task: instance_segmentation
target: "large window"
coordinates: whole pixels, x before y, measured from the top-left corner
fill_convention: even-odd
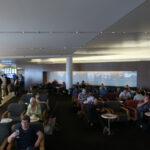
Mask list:
[[[124,86],[128,84],[128,85],[132,87],[136,87],[137,85],[137,72],[135,71],[86,71],[74,71],[73,74],[73,84],[76,84],[76,82],[81,82],[83,80],[87,83],[91,85],[101,85],[99,84],[103,83],[107,86]],[[48,80],[51,82],[51,81],[56,80],[60,83],[61,83],[66,80],[66,73],[63,71],[57,71],[53,72],[50,72],[50,75]]]

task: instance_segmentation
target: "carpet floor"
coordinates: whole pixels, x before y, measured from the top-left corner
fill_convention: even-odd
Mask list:
[[[145,131],[143,131],[137,128],[136,124],[132,122],[126,124],[122,123],[113,123],[111,124],[111,128],[113,132],[113,135],[109,136],[103,135],[101,130],[96,128],[86,129],[84,125],[83,120],[81,120],[77,117],[76,113],[73,112],[72,109],[71,97],[67,96],[58,96],[58,94],[55,98],[56,102],[56,121],[61,130],[60,131],[56,131],[51,135],[46,135],[45,138],[45,146],[46,150],[50,150],[67,149],[75,150],[80,149],[91,149],[91,150],[95,149],[108,150],[113,149],[117,150],[138,149],[146,149],[150,147],[149,142],[150,137],[150,133]]]

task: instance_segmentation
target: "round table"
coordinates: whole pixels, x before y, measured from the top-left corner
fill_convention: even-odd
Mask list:
[[[125,102],[121,100],[119,102],[122,104]]]
[[[34,118],[30,117],[30,121],[31,123],[39,121],[39,118],[35,117],[37,118]]]
[[[88,102],[87,101],[83,101],[83,104],[88,104]]]
[[[144,113],[146,115],[144,116],[150,117],[150,112],[149,111]]]
[[[108,120],[108,135],[111,135],[110,124],[110,120],[116,119],[118,116],[118,115],[110,113],[105,113],[107,114],[102,114],[101,117]]]
[[[9,123],[13,121],[13,119],[9,118],[2,118],[0,123]]]

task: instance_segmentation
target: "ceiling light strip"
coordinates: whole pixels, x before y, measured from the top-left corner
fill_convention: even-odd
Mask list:
[[[96,34],[100,32],[56,32],[42,31],[0,31],[0,34]]]
[[[47,31],[0,31],[0,34],[102,34],[100,35],[107,34],[150,34],[150,32],[113,32],[115,31],[111,32],[101,32],[93,31],[95,32],[91,31],[86,32],[82,31],[67,32],[55,31],[51,31],[53,32]]]

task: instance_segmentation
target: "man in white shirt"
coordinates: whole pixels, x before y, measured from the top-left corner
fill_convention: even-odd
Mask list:
[[[136,91],[136,95],[134,96],[133,100],[138,100],[139,101],[144,100],[144,96],[142,95],[140,91]]]
[[[130,91],[129,93],[127,88],[125,88],[124,91],[123,91],[120,93],[119,98],[122,100],[126,100],[130,98],[131,98],[131,96]]]
[[[80,104],[81,104],[85,101],[87,100],[88,95],[86,89],[82,89],[82,91],[83,92],[79,93],[78,98]]]

